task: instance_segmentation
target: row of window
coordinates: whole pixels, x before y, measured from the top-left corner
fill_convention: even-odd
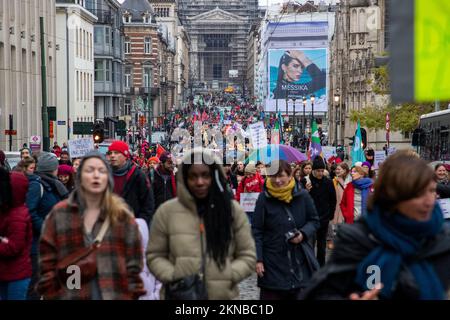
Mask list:
[[[77,88],[76,86],[77,94],[77,101],[93,101],[93,83],[92,74],[85,72],[80,71],[76,71],[76,78]]]
[[[75,42],[76,50],[76,56],[83,59],[91,61],[93,60],[92,34],[93,33],[91,33],[80,28],[77,28],[76,33],[76,44]]]
[[[134,86],[134,80],[132,75],[133,71],[131,67],[126,67],[125,70],[125,82],[124,84],[125,88],[129,88]],[[149,67],[144,67],[143,78],[143,86],[149,88],[147,87],[151,87],[152,71],[153,70]]]
[[[170,8],[155,8],[155,13],[158,15],[156,16],[163,17],[170,17]]]
[[[151,54],[152,52],[152,38],[150,37],[145,37],[144,40],[144,54]],[[125,40],[125,54],[130,54],[132,50],[131,49],[131,39],[128,37],[126,37]]]
[[[129,12],[125,12],[123,16],[123,24],[132,23],[132,16]],[[145,25],[146,24],[151,22],[151,15],[147,12],[142,15],[142,21]]]
[[[95,60],[95,74],[94,81],[105,81],[109,82],[110,81],[114,82],[116,78],[116,74],[119,74],[118,70],[116,70],[115,64],[108,60]],[[133,71],[132,67],[125,67],[124,80],[124,84],[125,88],[129,88],[134,86]],[[151,67],[144,67],[143,78],[143,87],[151,87],[152,71]],[[77,77],[78,79],[78,72]]]

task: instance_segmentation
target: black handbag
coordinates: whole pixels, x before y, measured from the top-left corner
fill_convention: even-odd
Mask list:
[[[200,226],[201,250],[202,259],[200,272],[169,283],[165,284],[165,300],[208,300],[208,297],[205,280],[205,253],[204,249],[203,238],[204,229],[203,224]]]

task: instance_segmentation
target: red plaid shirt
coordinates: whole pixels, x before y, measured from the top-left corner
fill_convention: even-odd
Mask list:
[[[91,299],[91,283],[82,284],[80,290],[70,290],[58,281],[56,270],[57,262],[76,250],[85,246],[82,215],[73,193],[70,198],[57,204],[49,214],[45,221],[40,242],[40,278],[38,284],[38,291],[47,299],[61,299],[66,300]],[[143,268],[143,256],[139,229],[133,217],[127,221],[123,220],[115,224],[111,224],[100,246],[97,250],[97,278],[103,300],[122,300],[135,299],[142,295],[143,282],[140,277],[140,273]],[[97,235],[106,216],[103,211],[93,229],[93,234]]]

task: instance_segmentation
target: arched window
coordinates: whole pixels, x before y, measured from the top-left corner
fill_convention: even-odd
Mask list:
[[[351,24],[350,28],[351,32],[355,32],[357,31],[358,19],[357,14],[357,10],[355,9],[353,9],[351,13]]]
[[[358,19],[358,32],[366,32],[366,23],[367,19],[366,18],[366,14],[364,9],[360,9]]]

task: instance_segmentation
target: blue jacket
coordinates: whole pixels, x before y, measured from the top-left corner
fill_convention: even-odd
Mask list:
[[[32,175],[28,175],[29,183],[29,187],[26,198],[26,204],[29,210],[32,222],[33,234],[33,241],[31,253],[36,255],[38,252],[38,242],[40,237],[43,224],[46,217],[53,207],[56,204],[68,196],[67,190],[62,189],[61,184],[56,177],[51,177],[50,175],[42,174],[34,174]]]

